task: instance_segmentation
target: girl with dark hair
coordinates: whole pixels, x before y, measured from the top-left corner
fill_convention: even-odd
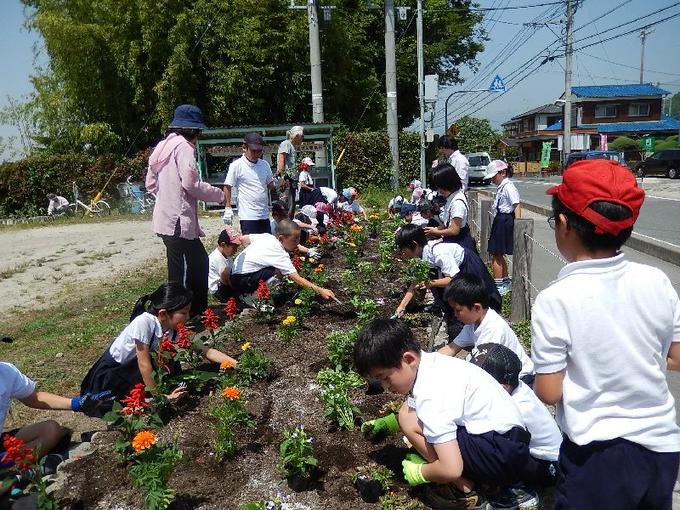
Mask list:
[[[124,397],[137,383],[144,383],[146,387],[152,389],[156,387],[153,375],[156,365],[150,354],[158,351],[161,342],[164,337],[174,338],[178,325],[186,322],[189,316],[193,293],[177,283],[171,282],[162,285],[153,293],[142,296],[135,304],[128,324],[89,371],[81,384],[81,395],[109,390],[118,400]],[[201,351],[207,360],[217,363],[230,360],[235,363],[234,359],[219,351],[196,342],[192,345]],[[89,415],[100,417],[111,409],[111,405],[99,407]],[[185,391],[178,387],[166,396],[170,399],[179,398]],[[178,372],[180,367],[172,367],[173,372]]]
[[[225,193],[207,182],[201,182],[197,169],[195,150],[195,143],[204,125],[201,110],[194,105],[182,105],[176,108],[173,120],[168,128],[166,138],[156,146],[150,157],[145,183],[147,190],[157,195],[153,215],[153,230],[164,242],[167,254],[168,281],[174,281],[187,286],[193,293],[194,298],[190,312],[191,317],[200,314],[207,308],[209,262],[207,253],[200,238],[205,235],[198,224],[197,201],[225,203]]]
[[[454,167],[448,164],[442,164],[434,168],[431,181],[432,187],[437,190],[439,195],[447,199],[441,215],[443,227],[425,227],[425,234],[430,237],[442,237],[445,242],[457,243],[476,252],[476,244],[471,235],[468,223],[468,201],[462,190],[462,184],[459,176]]]

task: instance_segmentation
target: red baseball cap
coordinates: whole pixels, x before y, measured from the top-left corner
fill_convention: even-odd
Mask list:
[[[614,161],[604,159],[581,160],[571,165],[564,172],[561,184],[550,188],[545,192],[550,195],[556,195],[562,204],[578,215],[586,219],[595,225],[595,233],[617,235],[623,230],[629,228],[635,223],[644,200],[644,191],[638,187],[636,179],[630,170]],[[622,205],[631,211],[631,217],[620,220],[611,220],[601,215],[589,207],[595,201],[604,201]]]

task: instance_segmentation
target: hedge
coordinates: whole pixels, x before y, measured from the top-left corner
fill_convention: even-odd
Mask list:
[[[0,217],[34,216],[44,214],[47,206],[46,194],[52,192],[63,196],[73,202],[72,184],[75,180],[84,198],[92,198],[101,189],[115,168],[116,174],[104,194],[105,198],[118,198],[115,184],[124,181],[128,175],[133,175],[138,179],[144,175],[148,154],[141,153],[133,158],[122,159],[113,155],[101,156],[95,159],[81,154],[71,154],[55,155],[39,154],[14,162],[7,162],[0,164]]]

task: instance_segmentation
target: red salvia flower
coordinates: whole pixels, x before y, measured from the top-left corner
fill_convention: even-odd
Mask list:
[[[191,347],[191,339],[190,341],[191,332],[183,323],[179,323],[176,328],[176,344],[178,348],[187,349]]]
[[[293,265],[298,272],[302,269],[303,265],[298,255],[294,255],[292,262]]]
[[[125,406],[121,411],[122,414],[127,415],[142,415],[150,406],[146,399],[145,383],[137,383],[130,391],[127,397],[121,400],[121,403]]]
[[[265,281],[261,279],[259,282],[258,287],[256,291],[256,297],[261,300],[265,300],[269,299],[271,295],[268,287],[267,286]]]
[[[212,311],[209,307],[202,315],[202,323],[205,329],[212,330],[219,328],[219,319],[217,315]]]
[[[37,460],[32,448],[26,446],[23,440],[7,434],[3,436],[3,449],[6,451],[0,460],[3,463],[14,462],[19,471],[26,471],[36,464]]]
[[[231,320],[237,315],[239,311],[236,300],[234,297],[233,297],[228,300],[226,307],[225,306],[224,311],[228,319]]]

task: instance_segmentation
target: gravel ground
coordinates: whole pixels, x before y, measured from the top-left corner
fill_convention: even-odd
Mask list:
[[[141,272],[149,261],[165,257],[165,251],[162,241],[152,233],[150,220],[134,221],[114,221],[106,223],[87,223],[58,226],[45,226],[36,228],[0,230],[0,313],[7,314],[18,308],[42,309],[51,306],[70,292],[77,291],[78,285],[97,282],[108,283],[115,282],[115,275],[123,271],[138,268]],[[222,224],[218,216],[206,216],[201,219],[201,225],[207,236],[216,236]]]

